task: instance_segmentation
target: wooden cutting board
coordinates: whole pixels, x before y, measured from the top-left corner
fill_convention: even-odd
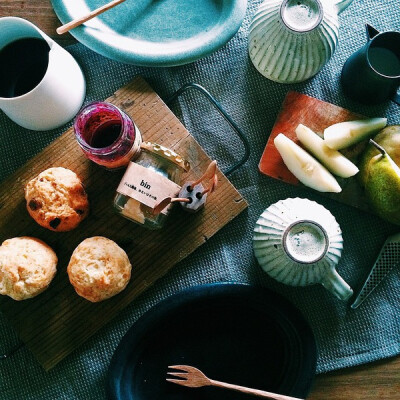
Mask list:
[[[124,171],[109,172],[87,160],[76,142],[72,127],[49,146],[1,184],[0,191],[0,241],[16,236],[32,236],[42,239],[55,250],[59,258],[58,271],[55,278],[47,290],[35,298],[19,302],[0,295],[0,309],[7,317],[21,339],[33,353],[43,367],[48,370],[77,348],[120,312],[123,308],[165,274],[177,263],[189,255],[247,207],[247,203],[223,174],[218,170],[219,185],[215,193],[209,197],[206,207],[196,215],[189,215],[179,208],[175,209],[163,229],[159,231],[149,231],[121,217],[114,212],[112,204],[115,191]],[[26,211],[23,187],[30,179],[45,169],[54,166],[70,168],[81,177],[87,190],[91,206],[90,215],[73,232],[57,233],[45,229],[36,224]],[[193,170],[184,178],[193,179],[201,176],[211,160],[170,110],[142,78],[135,78],[133,82],[119,90],[107,100],[117,105],[132,117],[142,133],[144,140],[159,143],[171,148],[190,161]],[[93,304],[77,295],[69,282],[66,270],[72,252],[83,239],[92,236],[105,236],[115,241],[127,252],[133,266],[131,282],[122,293],[104,302]]]
[[[288,170],[274,144],[274,138],[281,132],[298,144],[300,144],[297,138],[295,131],[296,127],[301,123],[307,126],[322,137],[325,128],[335,123],[352,120],[363,119],[366,117],[337,106],[303,94],[292,91],[288,93],[283,102],[282,106],[267,143],[259,164],[259,171],[266,175],[293,185],[302,185],[294,175]],[[342,189],[341,193],[320,193],[323,195],[343,203],[366,211],[371,212],[364,195],[363,190],[358,181],[357,176],[345,179],[336,177]],[[352,146],[342,151],[343,154],[357,165],[359,157],[366,147],[368,140]]]

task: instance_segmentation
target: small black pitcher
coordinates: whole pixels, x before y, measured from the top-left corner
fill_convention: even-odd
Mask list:
[[[400,105],[400,95],[396,92],[400,84],[400,32],[393,31],[380,33],[367,23],[366,28],[368,38],[368,42],[360,49],[349,57],[343,67],[341,76],[341,80],[344,92],[351,98],[365,104],[378,104],[390,99]]]

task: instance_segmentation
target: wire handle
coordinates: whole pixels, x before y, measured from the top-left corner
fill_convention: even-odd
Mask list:
[[[224,119],[225,119],[242,142],[244,147],[244,154],[240,161],[223,171],[224,175],[228,176],[232,173],[238,169],[249,159],[250,155],[250,146],[249,142],[247,138],[240,129],[223,108],[221,105],[205,88],[198,84],[194,83],[187,83],[180,88],[170,97],[165,101],[168,106],[180,96],[190,89],[196,90],[206,97],[209,101]]]

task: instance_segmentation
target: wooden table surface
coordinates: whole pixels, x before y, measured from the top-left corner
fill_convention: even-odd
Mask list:
[[[388,359],[354,368],[350,368],[322,375],[318,375],[315,380],[311,393],[307,399],[312,400],[395,400],[400,399],[400,357],[396,357]],[[0,17],[7,16],[16,16],[28,19],[63,46],[74,43],[74,39],[69,35],[58,36],[54,31],[60,24],[52,9],[51,4],[49,0],[0,0]]]

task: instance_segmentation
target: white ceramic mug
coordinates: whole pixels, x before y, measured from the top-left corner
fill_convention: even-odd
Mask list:
[[[34,25],[28,21],[17,17],[2,17],[0,21],[0,49],[17,40],[25,38],[35,38],[44,39],[50,47],[47,71],[41,81],[29,92],[16,97],[0,97],[0,109],[11,119],[22,127],[36,131],[53,129],[62,125],[71,120],[77,113],[81,107],[85,98],[86,86],[82,71],[75,59],[70,54]]]

